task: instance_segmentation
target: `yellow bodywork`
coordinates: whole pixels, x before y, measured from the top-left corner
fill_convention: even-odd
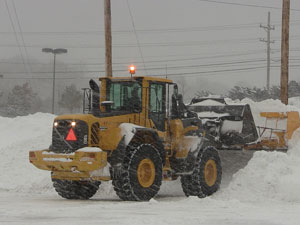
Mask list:
[[[37,167],[44,170],[57,171],[61,170],[70,172],[77,171],[84,171],[84,172],[96,170],[103,167],[107,165],[107,156],[106,152],[83,152],[77,151],[71,154],[55,154],[47,150],[42,150],[38,151],[29,151],[29,158],[30,162],[34,164]]]
[[[300,121],[299,112],[293,111],[289,112],[261,112],[259,116],[266,118],[265,123],[263,127],[258,126],[261,135],[261,139],[258,143],[247,146],[248,149],[272,149],[270,150],[287,149],[288,147],[288,140],[292,139],[293,134],[300,126]],[[284,122],[285,126],[278,128],[279,124]],[[264,135],[264,131],[270,131],[268,136]],[[270,128],[270,122],[272,126]]]
[[[71,154],[55,154],[47,150],[41,150],[39,151],[29,151],[29,158],[30,162],[38,168],[43,170],[47,170],[52,171],[52,178],[66,179],[77,180],[81,179],[90,178],[90,172],[98,170],[106,166],[107,164],[107,152],[85,152],[77,151]],[[108,177],[93,177],[94,180],[106,180]]]
[[[109,180],[110,176],[96,176],[91,172],[103,169],[107,164],[107,159],[117,147],[122,139],[123,135],[120,126],[123,122],[137,125],[143,127],[154,129],[164,143],[164,147],[169,152],[166,155],[166,163],[163,170],[167,171],[171,169],[168,157],[175,154],[177,158],[185,158],[195,141],[185,137],[186,132],[199,129],[195,126],[190,126],[184,129],[182,121],[178,119],[170,120],[165,119],[165,131],[160,131],[156,129],[154,123],[149,117],[149,82],[161,82],[167,84],[172,84],[171,80],[161,78],[145,77],[135,77],[135,79],[142,78],[142,108],[141,112],[115,116],[101,117],[97,117],[91,114],[82,114],[62,115],[55,118],[55,121],[64,120],[77,120],[84,121],[88,126],[88,147],[96,147],[101,149],[101,152],[81,152],[79,150],[72,154],[56,154],[52,153],[48,150],[32,151],[29,154],[31,163],[40,169],[52,171],[52,178],[75,180],[85,179],[104,180]],[[132,78],[124,77],[118,78],[100,78],[101,83],[100,96],[100,103],[103,102],[107,100],[106,94],[106,87],[108,80],[115,81],[132,81]],[[92,143],[91,132],[91,128],[94,123],[99,123],[100,128],[98,132],[99,144]],[[103,113],[106,109],[100,104],[100,109]]]

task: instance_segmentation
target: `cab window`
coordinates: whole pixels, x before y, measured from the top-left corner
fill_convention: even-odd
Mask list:
[[[158,130],[163,131],[165,130],[166,107],[166,85],[163,83],[156,83],[152,82],[154,83],[150,83],[150,88],[149,113],[149,117],[153,122]]]
[[[141,101],[142,91],[141,84],[138,82],[112,82],[108,84],[107,89],[107,101],[112,101],[113,103],[111,107],[112,112],[113,111],[121,111],[136,112],[140,112],[142,107]]]
[[[163,97],[164,85],[154,83],[150,85],[150,112],[163,112]]]

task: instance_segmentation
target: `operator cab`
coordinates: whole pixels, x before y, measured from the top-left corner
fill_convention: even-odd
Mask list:
[[[182,99],[182,95],[178,94],[178,87],[170,80],[162,78],[135,76],[133,77],[110,77],[100,78],[101,84],[101,90],[94,81],[90,80],[90,86],[92,90],[92,107],[91,111],[93,115],[102,117],[109,116],[131,114],[138,114],[139,121],[151,120],[155,128],[161,131],[165,131],[167,124],[166,122],[168,118],[176,119],[190,117],[187,113],[188,111],[185,106]]]

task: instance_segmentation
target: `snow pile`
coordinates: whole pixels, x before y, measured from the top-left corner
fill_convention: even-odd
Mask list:
[[[52,114],[36,113],[37,114],[22,117],[8,118],[0,117],[0,150],[1,158],[0,169],[1,173],[0,178],[0,190],[5,190],[9,191],[13,190],[17,192],[37,192],[52,189],[50,179],[49,173],[37,169],[29,163],[28,154],[28,150],[44,149],[48,148],[51,142],[52,134],[52,125],[54,117]]]
[[[299,99],[293,98],[289,99],[293,104],[288,105],[284,105],[280,100],[276,99],[277,100],[270,99],[259,102],[255,102],[252,100],[247,98],[240,101],[233,101],[229,99],[225,99],[228,104],[249,104],[254,118],[255,124],[258,126],[263,126],[265,122],[265,118],[261,117],[260,116],[260,112],[281,112],[296,111],[300,112],[300,97]]]
[[[275,200],[300,202],[300,196],[299,192],[300,188],[300,181],[299,177],[300,171],[300,128],[294,134],[292,139],[289,144],[289,149],[288,153],[276,152],[267,152],[263,151],[254,153],[253,157],[249,162],[247,166],[236,173],[228,187],[221,191],[216,197],[231,199],[233,198],[244,201],[263,201],[266,199],[271,199]],[[273,100],[271,99],[256,103],[249,99],[248,98],[241,101],[250,105],[256,125],[263,125],[265,119],[259,116],[259,112],[265,111],[268,112],[277,111],[281,112],[294,111],[299,111],[300,109],[295,106],[300,106],[300,99],[294,99],[290,102],[293,102],[293,106],[289,105],[288,106],[284,105],[278,100]]]
[[[293,98],[289,98],[289,105],[294,106],[298,108],[300,108],[300,97],[291,97]]]
[[[232,181],[227,188],[223,189],[220,195],[225,196],[231,199],[237,199],[243,201],[264,201],[265,199],[274,200],[278,200],[300,202],[300,196],[299,192],[300,188],[300,181],[299,177],[300,171],[300,157],[299,153],[300,149],[300,141],[298,145],[291,149],[288,153],[272,152],[256,152],[246,167],[235,174]]]

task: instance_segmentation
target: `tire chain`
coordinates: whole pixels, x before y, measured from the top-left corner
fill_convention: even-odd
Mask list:
[[[61,180],[53,179],[53,185],[58,194],[62,197],[68,199],[88,199],[92,197],[97,191],[98,190],[101,183],[100,181],[77,181]]]
[[[203,198],[207,196],[208,195],[203,188],[201,184],[201,183],[205,183],[204,177],[201,177],[201,161],[207,158],[203,158],[203,155],[213,147],[209,146],[200,151],[196,161],[194,167],[193,173],[190,175],[185,175],[181,177],[181,181],[183,192],[184,192],[186,196],[198,196],[199,198]],[[223,172],[219,171],[217,172],[221,174]],[[215,185],[219,185],[219,182],[218,184]]]
[[[127,146],[125,155],[123,159],[122,165],[115,166],[113,169],[113,179],[112,183],[116,192],[116,193],[120,198],[121,199],[127,201],[139,201],[144,199],[141,199],[134,193],[132,185],[131,186],[129,175],[130,175],[128,171],[132,160],[135,153],[139,151],[143,146],[149,146],[154,149],[157,153],[157,155],[160,159],[162,161],[161,157],[158,150],[152,145],[150,144],[142,144],[140,145],[137,144],[133,145],[129,145]],[[161,180],[160,182],[157,186],[161,186]]]

